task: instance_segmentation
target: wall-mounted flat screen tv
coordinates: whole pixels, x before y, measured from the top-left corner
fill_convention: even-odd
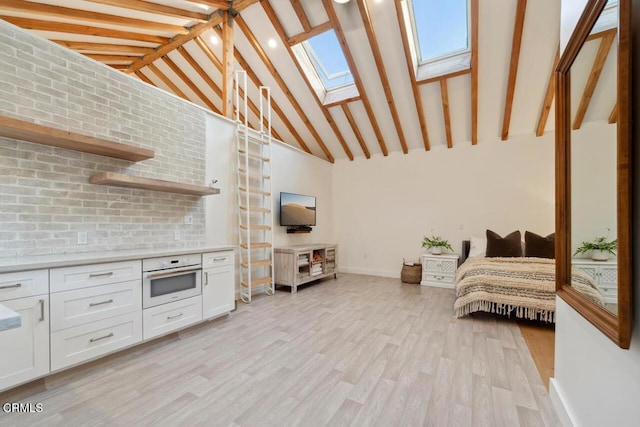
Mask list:
[[[316,226],[316,197],[292,193],[280,192],[280,225],[293,227],[304,226]]]

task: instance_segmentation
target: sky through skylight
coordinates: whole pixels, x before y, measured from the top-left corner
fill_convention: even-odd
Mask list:
[[[326,90],[337,88],[349,84],[353,83],[353,77],[350,71],[346,60],[334,31],[330,30],[313,37],[302,43],[317,73],[321,79]]]
[[[420,62],[424,62],[452,53],[467,49],[468,45],[467,0],[412,0],[412,4],[420,56]]]

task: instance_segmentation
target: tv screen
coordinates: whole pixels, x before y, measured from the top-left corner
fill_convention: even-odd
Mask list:
[[[316,198],[312,196],[281,192],[280,195],[280,226],[316,226]]]

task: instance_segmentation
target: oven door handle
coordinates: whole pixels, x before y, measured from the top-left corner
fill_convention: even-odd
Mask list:
[[[189,270],[172,271],[160,273],[145,274],[145,278],[153,280],[153,279],[165,277],[176,276],[193,273],[193,272],[197,272],[201,271],[201,267],[197,267],[199,268],[187,269]]]

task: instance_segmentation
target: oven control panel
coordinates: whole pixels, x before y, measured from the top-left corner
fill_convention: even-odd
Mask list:
[[[199,266],[201,263],[201,254],[187,254],[189,255],[184,255],[163,257],[146,259],[143,259],[143,271],[146,272],[171,269],[192,266]]]

